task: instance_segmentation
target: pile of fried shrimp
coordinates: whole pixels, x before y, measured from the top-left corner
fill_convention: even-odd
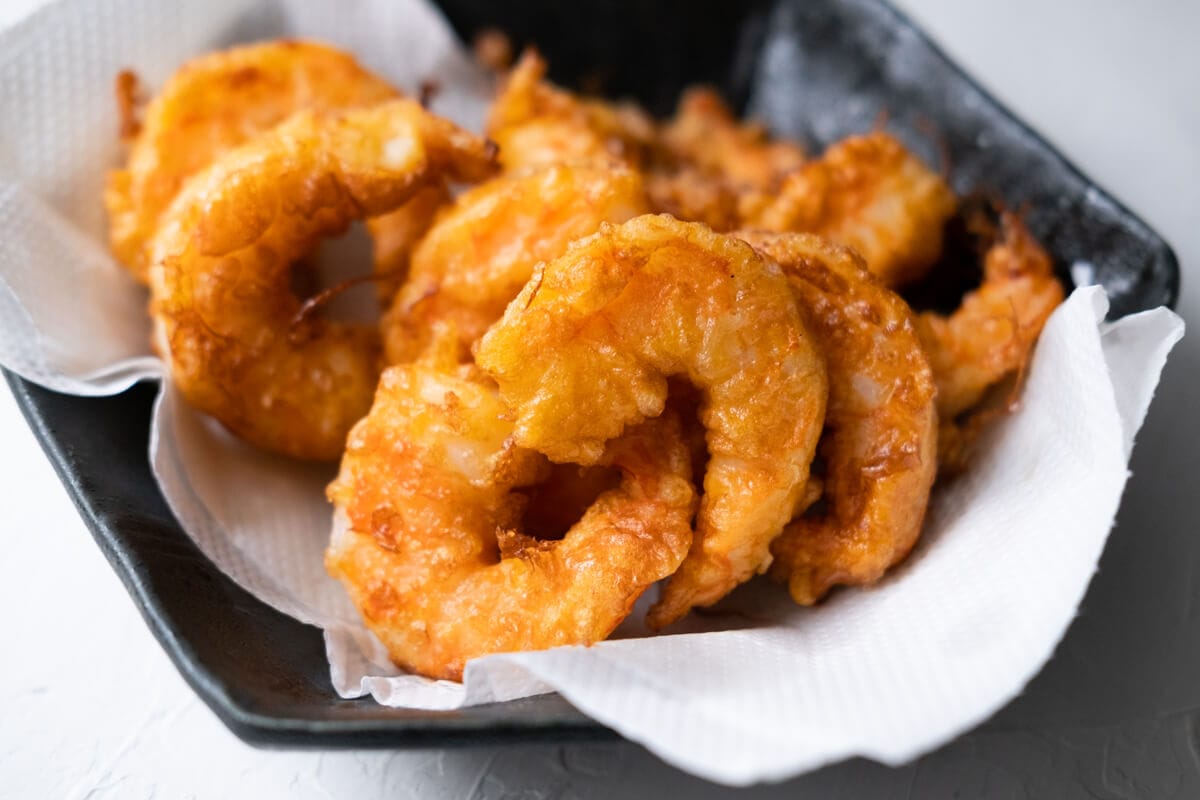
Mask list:
[[[935,480],[968,468],[982,429],[1012,406],[1038,334],[1064,295],[1049,258],[1015,214],[999,211],[963,269],[983,275],[952,309],[914,311],[900,293],[944,270],[945,232],[964,207],[943,178],[882,129],[851,136],[815,155],[736,117],[712,89],[689,89],[671,119],[654,119],[635,105],[585,98],[549,83],[541,57],[531,51],[495,67],[495,95],[482,137],[441,118],[332,47],[308,41],[272,41],[205,55],[184,65],[148,103],[132,72],[117,77],[128,163],[110,174],[105,193],[114,255],[150,291],[154,346],[186,400],[253,446],[294,458],[341,462],[329,492],[335,526],[325,561],[398,667],[435,678],[460,679],[469,659],[493,653],[599,642],[613,631],[647,589],[662,581],[646,622],[658,631],[765,572],[802,605],[814,605],[834,587],[871,585],[914,548]],[[329,290],[303,297],[296,288],[317,244],[362,221],[374,241],[373,263],[360,271],[376,288],[382,312],[378,323],[336,321],[320,312]]]

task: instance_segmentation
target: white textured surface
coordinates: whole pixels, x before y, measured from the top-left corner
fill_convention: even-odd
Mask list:
[[[9,641],[44,650],[56,668],[26,675],[13,657],[0,662],[0,699],[5,709],[0,734],[0,794],[19,796],[147,796],[230,796],[340,796],[381,791],[403,797],[405,787],[415,796],[498,796],[507,790],[538,789],[547,796],[629,796],[635,786],[651,794],[697,786],[628,747],[548,748],[440,754],[274,754],[249,750],[232,739],[190,694],[158,650],[86,533],[6,396],[0,407],[0,440],[6,444],[0,470],[5,499],[3,529],[12,545],[0,562],[0,607]],[[1082,167],[1144,215],[1174,242],[1186,269],[1200,257],[1200,194],[1194,178],[1200,174],[1200,108],[1192,98],[1200,61],[1190,43],[1198,33],[1200,8],[1161,0],[1159,14],[1118,3],[1063,2],[1050,9],[1026,0],[998,7],[912,0],[904,5],[917,12],[954,55],[990,83],[1006,101],[1070,154]],[[1195,448],[1167,447],[1166,426],[1151,426],[1140,447],[1161,446],[1166,476],[1195,475]],[[1195,403],[1196,385],[1170,382],[1154,409],[1157,417],[1180,412]],[[93,654],[93,690],[77,696],[67,693],[80,652]],[[1180,415],[1171,435],[1176,441],[1197,442],[1197,422]],[[1185,279],[1183,316],[1196,320],[1197,292]],[[1185,340],[1176,363],[1194,365],[1197,342]],[[33,607],[37,615],[14,614],[11,609]],[[1020,42],[1023,58],[1012,58],[1014,42]],[[611,771],[616,785],[594,775]]]

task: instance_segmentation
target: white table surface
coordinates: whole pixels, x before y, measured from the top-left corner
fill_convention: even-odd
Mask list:
[[[682,775],[634,746],[618,744],[391,752],[279,752],[252,749],[231,735],[186,686],[152,637],[69,501],[7,391],[0,391],[0,532],[6,545],[0,561],[0,620],[4,642],[0,659],[0,797],[42,798],[239,797],[657,797],[672,791],[687,797],[727,796],[729,791]],[[1185,269],[1180,310],[1189,323],[1200,323],[1200,220],[1200,1],[1191,0],[1055,0],[1012,0],[1002,3],[956,0],[903,0],[902,5],[960,63],[1090,175],[1152,224],[1172,243]],[[1161,559],[1200,578],[1195,489],[1200,471],[1200,335],[1193,333],[1176,349],[1138,445],[1120,524],[1176,529],[1175,541],[1194,542]],[[897,776],[884,768],[859,762],[797,782],[747,791],[761,797],[866,793],[894,782]],[[19,19],[40,0],[0,0],[0,28]],[[1100,796],[1121,796],[1121,780],[1102,776]],[[1200,774],[1200,747],[1193,732],[1190,745]],[[1200,675],[1196,661],[1176,668]],[[918,779],[917,766],[904,770],[911,782]]]

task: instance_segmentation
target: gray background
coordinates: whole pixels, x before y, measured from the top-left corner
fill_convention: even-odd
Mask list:
[[[1197,508],[1200,429],[1200,327],[1176,348],[1133,457],[1133,477],[1095,581],[1058,653],[1022,696],[979,729],[911,765],[893,769],[861,760],[840,764],[790,782],[735,792],[683,775],[632,744],[388,753],[292,753],[255,751],[231,736],[184,685],[152,638],[71,506],[7,393],[0,393],[0,480],[5,551],[0,560],[3,657],[0,661],[0,797],[465,797],[886,797],[1200,797],[1200,540]],[[963,66],[1095,179],[1167,236],[1184,267],[1181,313],[1190,322],[1200,323],[1200,191],[1200,3],[1195,0],[1011,0],[1005,3],[946,0],[903,0],[899,3]],[[12,24],[40,0],[0,0],[0,25]]]

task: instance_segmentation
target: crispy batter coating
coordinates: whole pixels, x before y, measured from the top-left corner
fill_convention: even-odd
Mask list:
[[[784,268],[802,309],[803,318],[826,356],[829,379],[829,401],[820,451],[825,461],[823,511],[793,521],[773,544],[772,577],[787,582],[794,601],[807,606],[816,602],[835,584],[870,584],[910,552],[918,537],[937,468],[937,421],[934,380],[907,304],[870,275],[858,254],[811,235],[746,233],[741,236]]]
[[[739,122],[717,93],[707,88],[693,88],[684,93],[674,118],[661,128],[653,163],[648,169],[647,184],[653,210],[688,220],[700,221],[719,231],[730,231],[742,226],[744,209],[765,206],[787,176],[805,163],[804,151],[796,143],[771,139],[760,124]]]
[[[314,42],[284,40],[251,45],[205,55],[184,64],[147,108],[140,131],[132,143],[126,168],[110,172],[104,199],[109,213],[111,247],[118,260],[144,283],[149,271],[148,244],[163,213],[181,189],[186,179],[212,163],[217,157],[306,108],[321,113],[368,106],[398,97],[396,90],[361,67],[350,55]]]
[[[492,110],[487,133],[500,147],[502,164],[510,170],[550,164],[622,164],[644,171],[651,210],[691,221],[700,221],[717,230],[731,230],[742,224],[742,206],[761,207],[786,177],[804,162],[803,150],[793,143],[770,139],[760,124],[740,123],[712,89],[698,88],[687,91],[673,120],[661,127],[634,105],[583,98],[545,81],[546,64],[530,50],[509,74]]]
[[[649,170],[646,175],[646,186],[652,210],[657,213],[668,213],[682,220],[701,222],[718,231],[733,231],[741,225],[741,206],[747,191],[757,196],[757,190],[744,190],[740,192],[723,179],[707,174],[694,166],[683,165]]]
[[[188,183],[166,214],[152,246],[152,302],[157,344],[170,361],[174,381],[189,401],[247,440],[266,449],[300,458],[331,459],[339,456],[349,427],[368,410],[380,367],[380,349],[376,327],[309,319],[294,324],[301,301],[288,290],[291,267],[323,237],[340,233],[355,219],[394,210],[420,189],[446,177],[479,180],[493,170],[493,147],[407,100],[396,100],[370,108],[333,116],[302,112],[286,123],[229,152]]]
[[[604,639],[629,613],[644,589],[674,571],[689,549],[695,494],[677,422],[669,417],[648,421],[608,444],[596,461],[620,470],[620,484],[602,492],[560,541],[537,540],[518,530],[524,495],[517,490],[543,478],[546,465],[540,455],[512,445],[512,427],[492,386],[473,376],[469,366],[443,372],[423,362],[386,369],[371,411],[352,431],[338,478],[328,489],[335,510],[335,533],[325,561],[331,574],[342,580],[367,623],[399,666],[436,678],[460,680],[467,660],[488,654],[595,642]]]
[[[696,87],[686,91],[682,97],[675,118],[661,130],[661,140],[667,151],[679,162],[690,165],[707,175],[718,177],[732,186],[769,191],[777,188],[782,180],[805,163],[805,152],[795,143],[783,140],[772,140],[763,126],[756,123],[739,121],[717,93],[710,88]]]
[[[693,605],[709,605],[768,565],[769,544],[791,517],[806,482],[825,411],[827,389],[824,362],[802,322],[788,283],[778,267],[763,260],[746,243],[667,216],[645,215],[619,225],[604,225],[596,235],[575,243],[562,257],[543,265],[477,346],[477,363],[498,381],[502,398],[516,416],[516,440],[558,461],[594,463],[609,441],[630,425],[663,412],[669,376],[683,376],[704,394],[699,417],[706,427],[709,457],[695,543],[650,617],[660,627],[686,614]]]
[[[492,107],[487,124],[487,135],[499,145],[501,165],[507,170],[564,163],[588,163],[600,165],[621,163],[638,166],[654,143],[656,126],[647,115],[634,105],[584,99],[544,81],[547,65],[534,51],[528,50],[506,77],[503,86]]]
[[[594,233],[603,222],[622,222],[646,211],[646,201],[639,174],[627,168],[555,165],[495,178],[465,193],[440,216],[413,256],[411,275],[383,320],[387,363],[405,363],[416,359],[425,350],[438,324],[454,326],[465,356],[471,346],[501,314],[530,278],[537,263],[559,257],[572,241]]]
[[[1003,213],[1000,239],[984,255],[984,275],[981,287],[965,296],[959,308],[949,317],[926,311],[917,318],[918,331],[928,355],[938,390],[937,403],[942,429],[939,457],[950,472],[961,469],[969,456],[970,444],[981,428],[972,420],[972,412],[980,406],[989,390],[1004,383],[1023,369],[1050,314],[1064,299],[1063,287],[1055,276],[1051,260],[1015,214]]]
[[[851,137],[830,147],[823,155],[790,175],[783,183],[778,196],[756,208],[743,207],[744,227],[774,231],[815,233],[857,250],[866,260],[869,270],[891,288],[916,280],[936,261],[942,250],[943,228],[956,209],[956,198],[945,182],[887,133],[877,132],[868,135]]]

